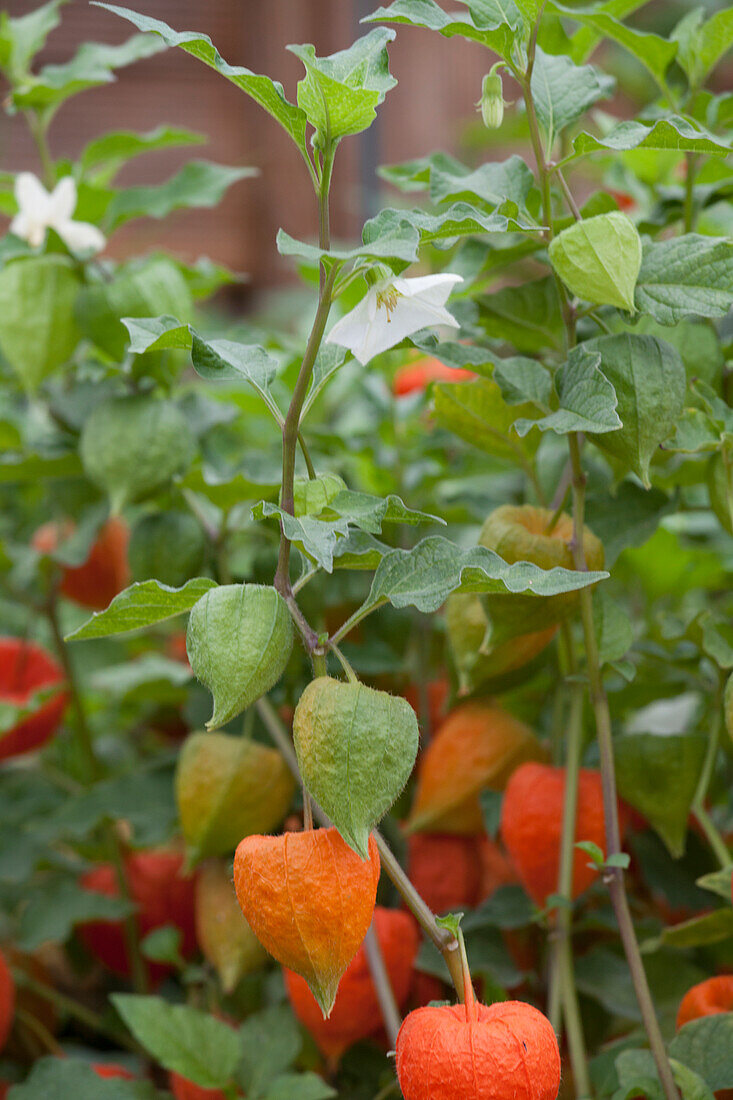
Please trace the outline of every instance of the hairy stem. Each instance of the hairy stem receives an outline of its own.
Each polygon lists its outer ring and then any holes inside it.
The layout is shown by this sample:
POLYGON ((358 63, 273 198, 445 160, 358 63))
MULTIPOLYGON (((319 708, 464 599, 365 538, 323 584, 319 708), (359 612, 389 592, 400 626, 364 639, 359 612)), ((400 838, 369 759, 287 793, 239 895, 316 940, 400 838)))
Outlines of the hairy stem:
MULTIPOLYGON (((580 594, 587 672, 590 683, 590 696, 595 716, 603 791, 607 859, 622 853, 621 843, 610 711, 603 683, 595 631, 591 590, 585 587, 580 594)), ((631 977, 650 1047, 667 1100, 680 1100, 659 1025, 634 929, 625 888, 623 870, 619 867, 607 867, 604 879, 607 883, 631 977)), ((582 537, 584 519, 586 478, 582 467, 578 434, 572 432, 568 437, 573 470, 574 533, 573 548, 576 570, 587 570, 582 537)))
POLYGON ((401 1024, 401 1017, 379 942, 375 930, 375 924, 373 920, 364 940, 364 946, 369 969, 375 988, 385 1029, 392 1049, 394 1049, 401 1024))
POLYGON ((38 112, 32 109, 24 112, 28 126, 37 148, 42 167, 44 182, 47 189, 51 190, 55 186, 56 176, 54 160, 51 154, 47 136, 47 131, 38 112))
POLYGON ((722 869, 729 868, 732 859, 731 854, 725 842, 705 809, 705 801, 712 777, 719 749, 722 720, 721 712, 723 701, 724 681, 721 676, 715 699, 713 719, 708 740, 706 754, 697 788, 692 805, 692 810, 705 834, 709 844, 722 869))
MULTIPOLYGON (((553 956, 552 1009, 551 1021, 557 1029, 558 1002, 562 1005, 565 1027, 578 1100, 592 1095, 585 1042, 576 989, 572 950, 572 896, 579 778, 583 744, 583 685, 574 681, 571 685, 570 706, 567 732, 565 770, 565 787, 558 884, 557 891, 567 902, 556 914, 555 947, 553 956)), ((577 666, 570 626, 565 622, 562 629, 568 675, 577 676, 577 666)))

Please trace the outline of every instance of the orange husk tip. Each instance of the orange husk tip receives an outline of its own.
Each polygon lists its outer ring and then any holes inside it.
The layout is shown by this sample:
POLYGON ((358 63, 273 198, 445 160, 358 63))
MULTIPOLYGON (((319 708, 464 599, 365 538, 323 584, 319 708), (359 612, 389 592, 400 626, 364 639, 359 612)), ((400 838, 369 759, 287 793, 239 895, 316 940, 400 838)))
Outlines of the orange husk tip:
POLYGON ((490 1005, 424 1007, 412 1011, 403 1022, 396 1042, 396 1069, 404 1100, 556 1100, 561 1080, 561 1060, 555 1033, 548 1019, 531 1005, 516 1000, 490 1005))
POLYGON ((503 790, 512 772, 525 761, 544 759, 544 751, 531 730, 517 719, 496 705, 484 702, 468 702, 453 709, 430 742, 420 761, 414 803, 405 827, 408 833, 424 831, 469 835, 484 832, 483 816, 478 795, 483 788, 503 790))
POLYGON ((267 951, 279 962, 305 979, 325 1017, 329 1016, 333 1007, 341 978, 363 941, 372 919, 380 870, 380 861, 373 835, 369 840, 369 858, 363 861, 344 841, 334 827, 274 836, 248 836, 239 843, 234 859, 234 884, 240 907, 255 934, 267 951))
POLYGON ((694 1020, 711 1015, 733 1012, 733 975, 722 975, 704 980, 689 989, 683 998, 679 1008, 676 1023, 677 1029, 694 1020))
MULTIPOLYGON (((289 1002, 297 1018, 310 1033, 323 1055, 330 1060, 336 1060, 353 1044, 378 1032, 381 1018, 379 999, 373 982, 365 948, 362 944, 342 977, 331 1014, 326 1020, 303 978, 288 969, 283 970, 289 1002)), ((372 925, 380 947, 397 1005, 401 1007, 407 999, 412 982, 412 970, 420 939, 414 918, 404 911, 375 907, 372 925)))

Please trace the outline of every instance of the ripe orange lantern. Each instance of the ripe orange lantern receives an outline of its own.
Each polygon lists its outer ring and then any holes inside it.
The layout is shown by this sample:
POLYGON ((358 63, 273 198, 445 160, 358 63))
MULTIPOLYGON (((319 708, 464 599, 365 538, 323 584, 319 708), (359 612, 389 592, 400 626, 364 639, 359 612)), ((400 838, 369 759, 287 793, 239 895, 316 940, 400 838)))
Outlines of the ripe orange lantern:
MULTIPOLYGON (((18 638, 1 638, 0 643, 0 702, 17 707, 25 707, 36 692, 61 686, 65 678, 63 670, 47 651, 37 644, 18 638)), ((20 755, 38 748, 49 740, 57 732, 68 698, 66 691, 56 690, 29 714, 6 732, 0 732, 0 760, 20 755)))
MULTIPOLYGON (((516 770, 506 788, 502 809, 501 833, 504 844, 526 891, 539 906, 543 906, 548 896, 557 892, 558 883, 565 784, 565 769, 536 763, 526 763, 516 770)), ((580 771, 576 823, 576 841, 590 841, 605 850, 603 795, 600 773, 589 769, 580 771)), ((574 856, 572 897, 576 898, 592 884, 597 875, 585 851, 575 848, 574 856)))
POLYGON ((105 1079, 121 1079, 134 1080, 134 1075, 125 1068, 113 1063, 95 1063, 91 1066, 98 1077, 105 1079))
POLYGON ((398 369, 394 376, 392 386, 394 395, 398 397, 425 390, 429 384, 436 381, 458 382, 476 378, 474 372, 458 368, 451 368, 437 359, 429 357, 425 357, 409 363, 398 369))
POLYGON ((4 956, 0 951, 0 1051, 4 1047, 11 1029, 15 1006, 15 986, 11 971, 4 956))
POLYGON ((560 1085, 561 1063, 556 1036, 548 1020, 531 1005, 516 1001, 497 1003, 488 1007, 474 1002, 450 1006, 420 1008, 410 1013, 402 1024, 396 1044, 397 1073, 404 1100, 556 1100, 560 1085))
MULTIPOLYGON (((125 869, 133 901, 137 908, 137 920, 141 939, 155 929, 167 924, 175 925, 181 932, 181 954, 188 958, 196 952, 195 917, 195 879, 182 877, 183 858, 179 853, 170 851, 150 851, 131 854, 125 859, 125 869)), ((111 971, 122 976, 130 976, 130 965, 121 921, 93 921, 80 926, 80 935, 88 950, 111 971)), ((81 884, 85 889, 112 897, 120 895, 116 869, 110 864, 101 864, 81 877, 81 884)), ((149 963, 150 980, 160 981, 171 969, 158 963, 149 963)))
MULTIPOLYGON (((285 970, 286 989, 294 1013, 311 1034, 323 1054, 330 1059, 338 1058, 349 1046, 379 1031, 380 1007, 363 944, 342 976, 331 1015, 326 1019, 303 978, 290 970, 285 970)), ((397 1004, 401 1006, 406 1000, 410 989, 413 965, 419 945, 419 936, 414 919, 407 912, 375 907, 372 927, 375 931, 397 1004)))
MULTIPOLYGON (((84 607, 94 610, 105 609, 114 597, 129 584, 130 576, 127 553, 129 540, 129 531, 125 521, 114 516, 103 526, 91 547, 86 561, 78 566, 63 566, 60 590, 66 597, 84 607)), ((73 533, 74 524, 51 521, 37 530, 32 538, 32 544, 36 550, 50 555, 73 533)))
POLYGON ((380 860, 373 836, 369 838, 369 859, 363 861, 345 842, 334 827, 274 836, 248 836, 239 843, 234 859, 234 883, 240 906, 253 931, 268 952, 283 965, 301 975, 306 981, 326 1017, 332 1010, 340 979, 362 943, 372 919, 380 870, 380 860))
POLYGON ((483 820, 478 793, 485 787, 502 790, 514 769, 527 760, 542 759, 543 751, 532 731, 517 719, 497 706, 481 702, 469 702, 453 709, 429 744, 420 761, 415 798, 407 826, 409 831, 430 831, 469 835, 483 833, 483 820))
POLYGON ((208 1089, 197 1085, 176 1073, 172 1072, 169 1075, 169 1086, 176 1100, 227 1100, 226 1095, 221 1089, 208 1089))
POLYGON ((678 1029, 695 1019, 715 1014, 733 1012, 733 975, 721 975, 703 981, 692 987, 684 996, 679 1008, 676 1022, 678 1029))
POLYGON ((480 837, 433 833, 419 833, 408 837, 408 850, 407 871, 409 878, 428 906, 438 914, 463 907, 473 908, 478 904, 480 897, 482 873, 480 849, 480 837))

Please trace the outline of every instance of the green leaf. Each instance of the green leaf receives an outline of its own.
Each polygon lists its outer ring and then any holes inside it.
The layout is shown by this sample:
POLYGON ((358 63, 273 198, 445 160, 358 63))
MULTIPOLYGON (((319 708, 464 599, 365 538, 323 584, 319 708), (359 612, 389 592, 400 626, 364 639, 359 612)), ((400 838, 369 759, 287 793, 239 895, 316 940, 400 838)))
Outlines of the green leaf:
POLYGON ((149 35, 134 35, 124 43, 117 45, 89 42, 82 43, 77 52, 68 62, 57 65, 47 65, 36 74, 30 75, 13 90, 12 99, 14 106, 20 109, 42 111, 48 120, 65 100, 89 88, 113 82, 115 70, 159 53, 163 47, 149 35))
POLYGON ((55 455, 24 454, 18 455, 10 454, 0 457, 0 484, 27 483, 40 481, 79 477, 83 475, 82 465, 77 452, 55 455))
POLYGON ((60 23, 59 9, 70 0, 51 0, 18 18, 11 18, 6 11, 0 12, 0 68, 8 74, 11 83, 15 83, 27 73, 31 61, 44 45, 47 37, 60 23))
POLYGON ((176 32, 163 22, 121 7, 102 3, 97 5, 106 9, 133 23, 139 30, 159 35, 168 47, 179 47, 217 71, 249 95, 274 117, 293 139, 301 150, 305 151, 306 114, 286 99, 282 86, 266 76, 256 74, 243 67, 233 66, 224 61, 208 37, 194 32, 176 32))
POLYGON ((704 875, 696 880, 696 884, 703 889, 710 891, 723 898, 727 903, 730 899, 733 880, 733 862, 731 865, 724 869, 704 875))
POLYGON ((537 46, 535 63, 532 71, 531 90, 539 121, 547 138, 547 150, 552 149, 556 139, 565 128, 575 122, 597 101, 611 97, 616 81, 592 66, 577 66, 569 57, 545 53, 541 48, 537 46))
POLYGON ((548 277, 523 283, 519 286, 504 288, 479 300, 479 324, 490 338, 513 344, 519 353, 532 355, 549 349, 562 350, 564 342, 564 333, 558 295, 554 279, 548 277))
POLYGON ((384 498, 342 489, 334 498, 319 519, 310 515, 294 516, 277 505, 263 501, 257 504, 251 511, 255 521, 278 516, 288 538, 328 572, 332 572, 334 556, 339 542, 346 538, 352 525, 369 534, 380 533, 384 522, 396 522, 414 525, 424 522, 443 522, 437 517, 407 508, 401 498, 393 495, 384 498))
POLYGON ((537 232, 542 228, 526 214, 485 213, 467 203, 458 202, 433 214, 429 214, 419 209, 408 210, 386 208, 365 225, 365 239, 371 240, 376 233, 377 239, 386 233, 393 232, 402 222, 406 222, 418 232, 422 244, 468 236, 501 233, 518 229, 530 232, 537 232))
POLYGON ((460 36, 468 38, 498 53, 507 60, 511 55, 516 33, 522 23, 518 10, 513 0, 465 0, 468 4, 472 18, 448 14, 433 0, 396 0, 390 6, 380 8, 365 18, 364 22, 383 21, 437 30, 446 37, 460 36))
POLYGON ((578 157, 585 156, 597 151, 621 152, 636 149, 653 149, 703 153, 707 155, 730 156, 731 149, 718 137, 683 118, 672 116, 668 118, 657 120, 651 125, 631 120, 621 122, 605 135, 600 137, 582 131, 573 141, 573 153, 564 158, 562 165, 578 157))
POLYGON ((283 1072, 289 1068, 301 1052, 302 1041, 297 1022, 289 1006, 278 1006, 265 1009, 250 1016, 239 1028, 242 1063, 239 1075, 247 1096, 253 1100, 270 1094, 270 1089, 283 1072))
MULTIPOLYGON (((621 1087, 613 1096, 612 1100, 630 1100, 640 1094, 653 1100, 663 1100, 664 1095, 653 1056, 650 1051, 628 1050, 621 1053, 616 1060, 615 1065, 621 1087)), ((713 1100, 713 1095, 703 1079, 692 1070, 674 1059, 669 1060, 675 1082, 679 1086, 683 1100, 713 1100)))
POLYGON ((81 336, 74 317, 74 304, 82 284, 76 269, 70 261, 59 255, 47 255, 18 260, 5 266, 0 272, 0 348, 27 391, 32 394, 45 379, 67 363, 81 336))
POLYGON ((630 28, 606 12, 590 12, 586 9, 579 9, 555 2, 552 7, 564 15, 588 26, 603 36, 614 40, 634 55, 637 59, 652 75, 662 90, 666 90, 666 73, 677 53, 677 44, 655 34, 630 28))
POLYGON ((451 159, 447 164, 441 154, 429 159, 428 173, 431 199, 434 203, 457 201, 473 204, 478 200, 483 204, 495 207, 506 201, 513 202, 520 209, 524 209, 535 184, 532 172, 521 157, 514 155, 503 161, 489 161, 473 171, 451 159))
POLYGON ((337 1095, 336 1091, 321 1077, 316 1073, 308 1071, 303 1073, 284 1074, 277 1077, 270 1085, 265 1096, 265 1100, 329 1100, 337 1095))
POLYGON ((733 242, 726 238, 707 237, 695 234, 686 234, 679 237, 646 244, 636 291, 636 306, 662 324, 671 325, 692 314, 715 318, 725 316, 733 302, 733 242))
POLYGON ((124 359, 128 341, 122 317, 148 317, 154 314, 174 314, 187 318, 192 317, 194 306, 189 287, 175 264, 162 255, 121 270, 111 281, 88 285, 81 290, 75 302, 75 316, 82 333, 118 363, 124 359))
POLYGON ((537 447, 537 440, 524 440, 519 437, 513 424, 523 412, 532 415, 532 406, 523 405, 511 407, 505 402, 497 382, 482 378, 471 382, 453 383, 437 383, 434 387, 434 402, 435 416, 438 423, 481 450, 525 467, 537 447))
MULTIPOLYGON (((659 943, 671 947, 682 949, 704 946, 728 940, 733 936, 733 910, 729 907, 718 909, 675 925, 663 928, 659 938, 659 943)), ((728 878, 728 898, 730 898, 730 872, 728 878)))
POLYGON ((301 416, 301 424, 320 393, 334 374, 347 362, 348 354, 347 350, 337 345, 322 344, 318 352, 312 373, 310 385, 303 406, 301 416))
POLYGON ((619 790, 622 797, 644 815, 660 837, 673 857, 678 859, 684 853, 689 813, 698 783, 706 748, 706 738, 696 734, 633 734, 616 738, 614 744, 619 790))
POLYGON ((318 58, 312 45, 292 45, 288 47, 302 62, 306 70, 306 77, 298 83, 298 104, 306 114, 324 146, 368 128, 376 116, 376 106, 383 101, 386 94, 398 82, 389 74, 389 60, 386 47, 395 37, 395 32, 379 28, 359 39, 349 48, 324 58, 318 58))
MULTIPOLYGON (((349 262, 362 259, 393 260, 411 263, 417 260, 420 240, 418 231, 404 218, 399 218, 382 230, 378 228, 370 238, 361 245, 351 249, 338 249, 324 250, 315 245, 300 241, 292 237, 282 229, 278 231, 276 242, 278 250, 282 256, 293 256, 310 264, 316 266, 325 258, 349 262)), ((370 223, 367 223, 364 230, 365 236, 370 223)))
POLYGON ((59 810, 43 818, 51 835, 65 837, 77 841, 89 838, 103 821, 124 819, 131 829, 136 846, 149 847, 167 842, 175 831, 178 816, 173 795, 171 769, 166 766, 138 767, 133 771, 103 780, 73 798, 67 797, 59 810))
POLYGON ((47 942, 64 943, 70 936, 76 924, 94 920, 118 920, 131 912, 131 905, 119 897, 111 897, 83 889, 75 880, 59 874, 44 877, 28 890, 20 921, 17 943, 21 950, 32 951, 47 942))
POLYGON ((76 1100, 155 1100, 167 1095, 157 1091, 150 1082, 115 1078, 101 1079, 89 1062, 73 1058, 53 1056, 42 1058, 34 1063, 30 1073, 23 1084, 12 1085, 8 1094, 9 1100, 61 1100, 72 1096, 76 1100))
POLYGON ((633 642, 633 629, 627 610, 618 602, 611 598, 602 586, 593 596, 594 608, 594 623, 597 640, 599 660, 604 664, 618 661, 625 656, 633 642))
POLYGON ((659 445, 672 434, 683 409, 686 381, 684 366, 678 352, 670 345, 652 336, 623 335, 603 337, 589 342, 585 346, 601 353, 601 370, 613 387, 618 400, 617 411, 623 425, 619 431, 593 437, 595 444, 634 471, 646 487, 650 486, 649 465, 659 445))
POLYGON ((406 699, 356 683, 345 683, 322 675, 311 682, 300 697, 293 720, 293 738, 303 781, 317 803, 322 808, 348 845, 364 860, 369 859, 368 844, 372 830, 394 803, 412 773, 418 749, 419 733, 415 712, 406 699))
POLYGON ((397 608, 413 606, 426 613, 438 610, 451 592, 520 593, 548 596, 578 590, 606 578, 608 574, 601 572, 580 573, 560 568, 544 570, 526 561, 509 565, 493 552, 481 546, 464 549, 439 536, 432 536, 424 539, 410 550, 395 549, 385 555, 376 571, 369 596, 364 606, 370 608, 388 602, 397 608))
POLYGON ((106 610, 94 613, 89 620, 66 637, 66 641, 105 637, 137 630, 159 623, 189 610, 207 591, 216 586, 214 581, 208 578, 201 577, 190 580, 180 588, 176 589, 160 584, 156 579, 135 583, 116 595, 106 610))
POLYGON ((576 222, 553 239, 549 248, 550 259, 556 272, 574 294, 591 303, 612 305, 634 313, 634 290, 642 259, 641 241, 633 222, 621 212, 611 212, 576 222))
POLYGON ((581 346, 571 350, 567 362, 558 369, 554 379, 558 397, 558 409, 539 419, 518 419, 513 427, 521 437, 536 426, 541 431, 551 430, 558 434, 567 434, 571 432, 603 433, 616 431, 623 426, 616 411, 617 400, 614 388, 598 367, 602 356, 581 346))
POLYGON ((678 44, 677 60, 686 73, 693 89, 700 87, 709 73, 733 45, 733 11, 730 7, 718 11, 705 22, 705 10, 702 6, 693 9, 678 23, 671 36, 678 44))
POLYGON ((612 496, 607 492, 589 496, 587 504, 587 524, 604 545, 606 567, 611 568, 624 548, 631 546, 640 546, 654 534, 662 517, 672 509, 674 501, 658 489, 645 490, 632 481, 623 481, 612 496))
POLYGON ((713 1091, 729 1088, 733 1088, 733 1012, 728 1012, 697 1019, 685 1025, 672 1040, 669 1046, 669 1051, 672 1056, 699 1074, 713 1091))
POLYGON ((115 993, 110 998, 117 1011, 133 1035, 154 1060, 167 1069, 177 1073, 203 1088, 221 1088, 231 1082, 240 1058, 240 1044, 238 1035, 230 1026, 210 1015, 184 1005, 172 1005, 159 997, 115 993))
POLYGON ((84 148, 79 158, 80 166, 84 175, 93 174, 95 181, 102 181, 106 183, 112 180, 121 167, 133 158, 149 152, 170 148, 199 144, 206 141, 205 137, 186 129, 168 126, 160 126, 146 133, 139 133, 131 131, 113 131, 92 140, 84 148))
POLYGON ((211 691, 215 710, 206 725, 209 730, 217 729, 238 715, 273 687, 281 677, 288 662, 293 644, 293 626, 287 603, 273 586, 253 584, 230 584, 214 588, 205 593, 192 609, 187 628, 187 653, 194 675, 211 691))
POLYGON ((106 224, 110 232, 134 218, 149 217, 159 219, 164 218, 177 209, 212 207, 218 204, 229 187, 240 180, 258 175, 258 169, 246 167, 230 167, 205 161, 190 161, 178 173, 162 184, 134 186, 118 192, 112 200, 106 214, 106 224))
POLYGON ((247 345, 227 340, 204 341, 192 330, 191 335, 192 364, 197 373, 203 378, 214 381, 237 380, 245 380, 255 388, 278 420, 283 419, 269 391, 269 386, 277 370, 277 363, 260 345, 247 345))

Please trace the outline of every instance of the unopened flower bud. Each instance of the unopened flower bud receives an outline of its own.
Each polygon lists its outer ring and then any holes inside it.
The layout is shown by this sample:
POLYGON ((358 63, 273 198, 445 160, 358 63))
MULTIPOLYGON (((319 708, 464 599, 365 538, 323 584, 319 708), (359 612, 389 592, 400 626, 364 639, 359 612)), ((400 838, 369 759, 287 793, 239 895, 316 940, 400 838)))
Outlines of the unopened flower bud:
POLYGON ((498 129, 501 125, 503 120, 505 103, 503 97, 503 88, 501 76, 495 65, 490 72, 483 78, 481 98, 478 105, 480 109, 485 126, 490 129, 498 129))

